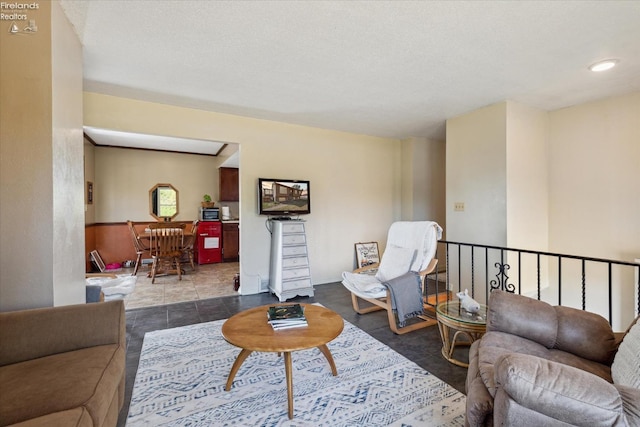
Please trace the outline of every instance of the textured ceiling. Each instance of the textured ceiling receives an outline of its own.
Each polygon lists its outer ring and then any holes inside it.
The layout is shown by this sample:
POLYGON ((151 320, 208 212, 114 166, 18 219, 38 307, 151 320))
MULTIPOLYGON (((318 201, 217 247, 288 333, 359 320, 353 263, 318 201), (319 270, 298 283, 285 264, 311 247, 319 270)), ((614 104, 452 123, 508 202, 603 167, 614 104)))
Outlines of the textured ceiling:
POLYGON ((610 96, 640 90, 640 1, 295 1, 87 1, 61 0, 62 7, 79 34, 84 50, 85 90, 131 98, 363 134, 394 138, 421 137, 443 139, 446 119, 507 99, 547 110, 552 110, 610 96), (621 60, 617 68, 597 75, 586 68, 595 61, 612 57, 621 60))

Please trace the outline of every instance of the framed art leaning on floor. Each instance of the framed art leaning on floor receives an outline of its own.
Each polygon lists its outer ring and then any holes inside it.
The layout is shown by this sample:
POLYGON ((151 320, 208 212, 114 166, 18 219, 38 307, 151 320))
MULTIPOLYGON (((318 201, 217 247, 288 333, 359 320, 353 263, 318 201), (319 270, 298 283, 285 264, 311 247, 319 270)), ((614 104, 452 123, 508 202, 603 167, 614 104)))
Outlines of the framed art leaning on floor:
POLYGON ((356 243, 355 247, 357 268, 361 268, 366 266, 380 262, 378 247, 377 242, 367 242, 365 243, 356 243))

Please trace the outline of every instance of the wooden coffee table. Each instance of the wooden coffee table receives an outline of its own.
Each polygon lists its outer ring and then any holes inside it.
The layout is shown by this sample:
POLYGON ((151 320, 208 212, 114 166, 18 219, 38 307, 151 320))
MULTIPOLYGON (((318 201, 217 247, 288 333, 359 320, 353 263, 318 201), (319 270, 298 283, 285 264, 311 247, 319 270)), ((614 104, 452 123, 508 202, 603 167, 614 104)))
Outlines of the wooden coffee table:
POLYGON ((468 363, 459 360, 454 357, 454 353, 456 346, 468 346, 484 334, 486 330, 487 305, 480 304, 480 312, 473 314, 461 308, 459 301, 447 301, 437 305, 436 312, 436 316, 443 345, 442 350, 442 354, 445 359, 454 364, 463 367, 468 367, 468 363), (460 341, 458 339, 461 335, 466 337, 466 340, 460 341), (451 330, 456 331, 451 337, 451 330))
POLYGON ((244 311, 237 314, 228 319, 222 326, 222 334, 226 341, 235 346, 242 348, 231 369, 226 385, 225 390, 229 392, 235 376, 242 364, 253 351, 284 353, 284 359, 288 398, 288 418, 293 419, 293 386, 291 352, 310 348, 317 347, 327 359, 333 375, 337 377, 337 370, 331 354, 326 344, 334 339, 342 332, 344 325, 343 319, 336 313, 324 307, 310 304, 301 304, 304 308, 308 326, 275 331, 267 322, 267 307, 287 304, 269 304, 244 311))

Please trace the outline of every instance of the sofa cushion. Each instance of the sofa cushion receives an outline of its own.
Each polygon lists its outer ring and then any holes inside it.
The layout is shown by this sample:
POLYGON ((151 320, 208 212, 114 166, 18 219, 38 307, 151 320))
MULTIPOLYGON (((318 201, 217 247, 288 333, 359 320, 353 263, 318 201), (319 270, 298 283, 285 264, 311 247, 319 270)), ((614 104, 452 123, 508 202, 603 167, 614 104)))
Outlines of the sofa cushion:
MULTIPOLYGON (((517 353, 503 355, 495 361, 496 381, 500 394, 503 390, 509 397, 501 400, 512 400, 537 414, 541 414, 569 425, 585 425, 604 426, 625 425, 625 416, 622 399, 614 386, 607 381, 589 374, 577 368, 545 359, 517 353)), ((524 419, 520 421, 524 425, 548 425, 542 420, 524 419)), ((497 397, 495 401, 496 412, 499 405, 497 397)))
POLYGON ((514 352, 535 355, 541 357, 548 355, 548 349, 542 345, 528 339, 502 332, 492 331, 494 332, 487 332, 479 342, 478 347, 478 369, 481 377, 491 396, 495 398, 496 388, 494 378, 494 368, 495 360, 499 357, 514 352))
POLYGON ((12 425, 11 427, 49 427, 54 426, 77 427, 93 427, 93 423, 91 417, 85 408, 77 408, 69 410, 58 412, 39 417, 12 425))
POLYGON ((478 343, 478 371, 491 396, 495 398, 496 387, 494 376, 495 361, 502 356, 513 353, 530 355, 565 364, 594 374, 609 382, 612 382, 610 366, 588 360, 558 349, 549 349, 539 343, 517 336, 502 332, 493 331, 486 333, 478 343))
POLYGON ((0 415, 0 426, 8 425, 51 414, 70 410, 80 407, 85 409, 91 417, 94 425, 102 425, 117 390, 124 371, 124 348, 115 344, 87 348, 53 355, 0 367, 0 392, 0 415))
POLYGON ((556 341, 554 348, 566 351, 589 360, 610 365, 616 352, 617 344, 615 335, 608 321, 603 317, 597 314, 569 307, 557 306, 555 308, 558 321, 558 328, 556 341), (594 341, 599 345, 593 345, 594 341))
POLYGON ((640 388, 640 323, 636 322, 628 331, 620 344, 611 367, 612 377, 615 384, 629 386, 629 387, 640 388))
POLYGON ((532 340, 548 348, 552 348, 556 343, 558 324, 557 316, 553 306, 544 302, 499 290, 491 291, 487 316, 487 331, 499 331, 508 333, 532 340))
POLYGON ((614 386, 619 393, 623 402, 624 411, 629 425, 640 425, 640 389, 614 384, 614 386))

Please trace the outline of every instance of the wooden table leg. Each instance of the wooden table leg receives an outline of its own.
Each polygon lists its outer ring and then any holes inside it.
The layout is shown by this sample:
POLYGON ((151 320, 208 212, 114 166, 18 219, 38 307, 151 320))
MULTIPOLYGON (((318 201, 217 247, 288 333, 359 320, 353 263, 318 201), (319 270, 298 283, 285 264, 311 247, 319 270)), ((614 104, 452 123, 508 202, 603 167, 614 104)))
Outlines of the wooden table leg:
POLYGON ((294 412, 293 407, 293 386, 292 369, 291 352, 284 352, 285 370, 287 384, 288 404, 288 415, 289 419, 293 419, 294 412))
POLYGON ((337 370, 332 356, 328 348, 325 344, 322 345, 317 348, 322 352, 322 353, 325 357, 330 365, 333 376, 337 376, 337 370))
POLYGON ((452 351, 449 332, 449 327, 440 321, 438 323, 439 331, 441 336, 442 344, 443 344, 442 353, 446 360, 450 360, 452 351))
POLYGON ((252 350, 242 349, 231 368, 226 385, 225 390, 228 391, 230 390, 233 380, 237 372, 242 364, 246 359, 252 352, 252 350))

